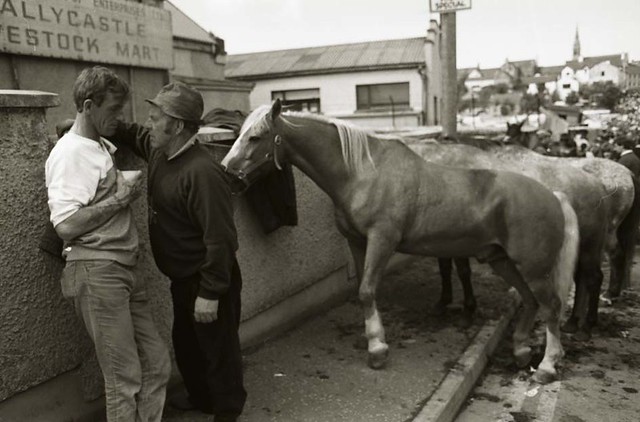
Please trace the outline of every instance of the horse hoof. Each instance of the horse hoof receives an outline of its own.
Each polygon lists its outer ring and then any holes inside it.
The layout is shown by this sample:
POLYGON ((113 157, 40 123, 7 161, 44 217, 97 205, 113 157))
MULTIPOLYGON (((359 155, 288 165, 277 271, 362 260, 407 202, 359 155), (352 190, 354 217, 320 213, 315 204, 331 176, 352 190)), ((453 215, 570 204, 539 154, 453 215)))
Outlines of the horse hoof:
POLYGON ((376 352, 370 352, 368 356, 368 366, 372 369, 382 369, 386 364, 388 356, 388 349, 386 349, 376 352))
POLYGON ((548 384, 555 381, 557 378, 557 373, 544 370, 538 369, 533 375, 532 377, 534 381, 539 383, 542 384, 548 384))
POLYGON ((580 329, 573 335, 573 339, 576 341, 583 342, 589 341, 591 338, 591 334, 589 330, 581 329, 580 329))
POLYGON ((572 318, 570 318, 566 323, 561 326, 561 331, 563 332, 572 334, 577 332, 578 330, 578 325, 576 320, 572 318))
POLYGON ((517 367, 522 369, 527 367, 531 361, 532 357, 532 352, 530 347, 524 347, 513 353, 514 357, 517 367))

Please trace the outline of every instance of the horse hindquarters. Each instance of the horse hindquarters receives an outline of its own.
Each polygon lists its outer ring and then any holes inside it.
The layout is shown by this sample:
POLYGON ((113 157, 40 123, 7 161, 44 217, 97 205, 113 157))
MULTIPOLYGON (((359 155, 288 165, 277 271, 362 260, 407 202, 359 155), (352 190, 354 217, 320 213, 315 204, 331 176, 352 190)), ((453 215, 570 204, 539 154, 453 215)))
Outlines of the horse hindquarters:
MULTIPOLYGON (((640 221, 640 183, 635 177, 631 177, 634 188, 634 198, 631 208, 622 221, 616 231, 616 236, 617 244, 611 256, 611 274, 608 292, 609 297, 615 297, 619 296, 622 290, 629 287, 630 283, 630 276, 636 244, 638 228, 640 221)), ((589 316, 597 318, 597 301, 595 310, 589 309, 589 316)))
POLYGON ((549 382, 557 376, 555 366, 564 354, 560 340, 560 319, 570 291, 579 249, 579 228, 577 216, 566 196, 558 192, 554 192, 560 203, 564 218, 564 231, 563 242, 555 263, 552 274, 553 286, 553 293, 545 288, 540 288, 540 283, 532 286, 532 291, 542 308, 546 322, 546 346, 544 358, 539 365, 534 378, 541 382, 549 382))

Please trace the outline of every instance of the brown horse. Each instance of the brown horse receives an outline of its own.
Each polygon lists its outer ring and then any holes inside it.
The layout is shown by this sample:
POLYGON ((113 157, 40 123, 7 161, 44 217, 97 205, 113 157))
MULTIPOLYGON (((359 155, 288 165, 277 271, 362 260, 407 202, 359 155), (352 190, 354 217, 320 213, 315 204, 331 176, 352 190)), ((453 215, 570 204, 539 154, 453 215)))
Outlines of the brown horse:
MULTIPOLYGON (((410 148, 427 161, 464 168, 483 168, 516 172, 535 179, 551 190, 560 191, 566 194, 577 215, 580 229, 580 247, 575 277, 576 287, 576 299, 571 318, 565 327, 571 331, 578 330, 577 338, 585 340, 589 337, 592 324, 588 318, 589 301, 595 296, 588 292, 600 292, 602 281, 601 261, 607 235, 612 227, 616 227, 619 222, 619 214, 612 203, 602 183, 596 178, 570 166, 557 158, 544 156, 515 145, 503 145, 485 140, 475 140, 467 138, 460 138, 461 144, 442 144, 418 142, 409 143, 410 148)), ((456 264, 465 293, 463 319, 463 324, 468 325, 475 306, 470 285, 469 263, 458 257, 456 264)), ((443 291, 441 299, 438 303, 438 310, 442 310, 451 300, 451 265, 440 258, 439 263, 442 270, 443 291)))
MULTIPOLYGON (((593 158, 547 157, 549 162, 555 162, 559 166, 565 167, 570 166, 581 170, 593 176, 603 184, 606 194, 601 201, 609 203, 610 213, 610 223, 605 244, 605 252, 609 255, 610 267, 610 274, 608 296, 614 298, 620 295, 621 290, 627 288, 631 282, 631 271, 637 236, 637 228, 640 223, 640 184, 626 167, 609 159, 593 158)), ((532 159, 539 160, 540 155, 525 148, 519 148, 515 145, 502 149, 493 144, 482 143, 500 160, 509 154, 515 160, 522 160, 526 162, 532 159)), ((591 285, 586 291, 587 299, 583 299, 588 303, 587 320, 588 328, 596 324, 597 320, 600 289, 599 285, 591 285)), ((577 322, 576 318, 571 318, 565 326, 567 331, 574 332, 577 328, 577 322)), ((511 141, 519 145, 525 139, 515 131, 511 137, 511 141)))
POLYGON ((249 177, 247 171, 288 161, 310 177, 333 200, 338 228, 348 241, 360 281, 359 295, 364 311, 370 367, 379 368, 385 364, 388 352, 383 326, 376 304, 376 289, 389 259, 394 252, 440 257, 473 256, 490 264, 496 273, 519 291, 525 306, 514 331, 514 354, 519 365, 527 365, 531 357, 531 350, 526 343, 539 306, 543 312, 547 328, 546 353, 534 377, 543 383, 556 377, 556 364, 563 355, 559 326, 562 308, 571 285, 579 239, 577 218, 565 195, 555 194, 536 181, 518 174, 490 170, 453 168, 426 162, 402 143, 382 140, 357 127, 311 114, 291 113, 282 116, 280 102, 276 100, 271 107, 265 106, 257 109, 248 117, 238 138, 222 163, 230 173, 246 181, 249 177))

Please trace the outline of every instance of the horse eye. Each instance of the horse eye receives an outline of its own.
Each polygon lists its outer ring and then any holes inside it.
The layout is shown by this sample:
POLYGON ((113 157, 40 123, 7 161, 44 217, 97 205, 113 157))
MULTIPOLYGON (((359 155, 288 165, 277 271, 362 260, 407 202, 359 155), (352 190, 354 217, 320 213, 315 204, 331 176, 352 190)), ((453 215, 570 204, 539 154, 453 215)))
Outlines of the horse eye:
POLYGON ((255 142, 260 140, 260 137, 256 136, 250 136, 249 139, 250 142, 255 142))

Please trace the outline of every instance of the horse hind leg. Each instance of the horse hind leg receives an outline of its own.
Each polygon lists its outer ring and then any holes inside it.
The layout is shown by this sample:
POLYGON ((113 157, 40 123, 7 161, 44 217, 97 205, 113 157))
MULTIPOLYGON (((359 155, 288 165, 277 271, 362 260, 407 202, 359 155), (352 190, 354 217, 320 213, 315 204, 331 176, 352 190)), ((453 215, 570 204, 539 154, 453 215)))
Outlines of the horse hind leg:
POLYGON ((532 291, 540 306, 541 315, 546 324, 546 344, 544 357, 533 376, 534 380, 541 383, 546 384, 555 380, 557 376, 556 364, 561 360, 564 355, 563 348, 560 339, 560 320, 562 312, 562 301, 557 290, 553 288, 553 283, 549 283, 549 279, 543 279, 532 283, 532 291))
POLYGON ((448 306, 452 301, 452 274, 453 262, 452 258, 438 258, 438 265, 441 278, 441 295, 439 300, 433 307, 430 313, 435 316, 440 316, 445 314, 448 306))
POLYGON ((527 343, 534 324, 539 305, 534 295, 513 262, 507 258, 502 259, 489 262, 494 271, 506 282, 517 290, 523 302, 523 309, 517 320, 513 336, 513 352, 516 363, 520 368, 526 367, 531 362, 531 349, 527 343))
POLYGON ((477 306, 471 282, 471 270, 470 263, 468 258, 456 258, 454 261, 456 267, 457 273, 462 285, 464 296, 464 301, 462 317, 459 324, 461 328, 467 328, 471 326, 473 321, 473 316, 476 310, 477 306))

